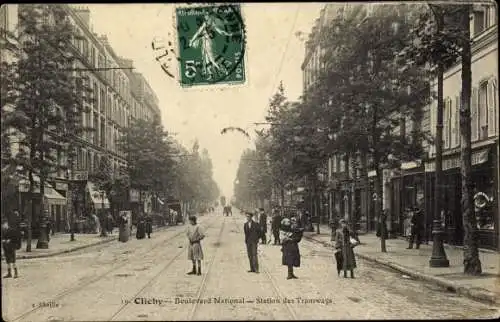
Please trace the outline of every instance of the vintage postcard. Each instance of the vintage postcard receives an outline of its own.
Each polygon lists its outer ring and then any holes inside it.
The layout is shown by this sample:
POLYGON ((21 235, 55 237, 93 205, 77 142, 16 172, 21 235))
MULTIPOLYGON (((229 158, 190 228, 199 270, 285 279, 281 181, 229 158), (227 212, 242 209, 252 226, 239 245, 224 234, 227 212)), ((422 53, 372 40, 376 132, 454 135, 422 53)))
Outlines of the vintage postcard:
POLYGON ((8 4, 0 5, 1 107, 1 299, 2 318, 7 321, 152 321, 456 319, 496 318, 500 316, 499 192, 498 11, 494 1, 416 2, 371 2, 319 3, 236 3, 8 4))

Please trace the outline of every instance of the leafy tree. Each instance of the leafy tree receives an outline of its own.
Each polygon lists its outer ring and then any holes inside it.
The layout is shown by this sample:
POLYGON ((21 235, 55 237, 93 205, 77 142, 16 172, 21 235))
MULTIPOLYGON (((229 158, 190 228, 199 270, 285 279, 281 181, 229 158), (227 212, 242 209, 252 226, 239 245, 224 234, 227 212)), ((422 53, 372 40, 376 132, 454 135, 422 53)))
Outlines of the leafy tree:
MULTIPOLYGON (((441 195, 442 176, 442 140, 443 134, 442 130, 444 105, 443 92, 443 73, 461 58, 462 66, 462 82, 460 120, 460 132, 461 140, 462 158, 462 205, 464 228, 464 272, 468 274, 480 274, 482 270, 478 254, 475 216, 473 215, 471 177, 470 120, 470 100, 471 94, 470 66, 471 62, 470 47, 469 6, 460 5, 430 4, 428 8, 420 12, 417 23, 410 34, 411 40, 405 49, 399 55, 410 64, 406 66, 416 65, 420 66, 428 64, 434 67, 433 74, 437 79, 437 121, 435 142, 436 146, 436 165, 435 196, 441 195)), ((442 207, 440 198, 435 198, 434 214, 440 213, 442 207)), ((444 254, 444 248, 440 251, 444 254)))
MULTIPOLYGON (((171 156, 177 152, 173 145, 172 139, 159 122, 158 120, 151 121, 139 119, 134 121, 128 128, 124 129, 124 133, 118 144, 121 150, 125 152, 127 160, 127 172, 129 176, 131 187, 144 191, 150 191, 156 193, 168 193, 172 188, 174 171, 172 171, 175 161, 171 156)), ((142 192, 139 199, 142 203, 142 192)))
MULTIPOLYGON (((12 162, 16 164, 21 173, 28 176, 32 210, 28 218, 28 236, 27 251, 31 251, 31 222, 37 215, 35 211, 34 192, 37 184, 34 178, 36 174, 39 178, 40 196, 44 196, 45 181, 50 173, 54 173, 62 168, 60 156, 76 143, 75 137, 84 130, 79 116, 88 110, 85 105, 89 100, 88 88, 84 82, 84 76, 69 72, 76 62, 72 42, 74 36, 66 8, 61 5, 32 4, 19 6, 19 36, 10 34, 10 39, 16 40, 10 44, 17 47, 11 61, 2 62, 2 84, 9 83, 7 90, 2 89, 2 106, 9 105, 14 109, 7 119, 2 115, 3 126, 14 129, 20 152, 10 157, 12 162)), ((36 248, 47 248, 48 246, 44 220, 40 218, 40 238, 36 248)))
POLYGON ((464 273, 472 275, 478 275, 482 273, 481 263, 479 258, 478 245, 478 240, 476 218, 474 213, 473 192, 471 150, 471 92, 472 86, 471 63, 471 57, 472 59, 469 23, 469 19, 471 11, 471 4, 461 6, 460 11, 460 26, 463 33, 461 33, 461 42, 462 82, 461 86, 462 90, 460 116, 461 159, 462 194, 461 205, 463 215, 464 239, 464 273))

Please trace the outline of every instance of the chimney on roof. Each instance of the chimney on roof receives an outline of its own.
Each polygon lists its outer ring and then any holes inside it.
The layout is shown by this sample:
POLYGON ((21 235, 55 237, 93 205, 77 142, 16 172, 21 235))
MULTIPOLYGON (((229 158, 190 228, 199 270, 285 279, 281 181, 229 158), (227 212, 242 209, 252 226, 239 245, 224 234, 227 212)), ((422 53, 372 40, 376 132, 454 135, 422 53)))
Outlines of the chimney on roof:
POLYGON ((90 9, 89 11, 88 7, 77 7, 75 10, 76 14, 81 18, 85 25, 89 27, 90 25, 90 9))

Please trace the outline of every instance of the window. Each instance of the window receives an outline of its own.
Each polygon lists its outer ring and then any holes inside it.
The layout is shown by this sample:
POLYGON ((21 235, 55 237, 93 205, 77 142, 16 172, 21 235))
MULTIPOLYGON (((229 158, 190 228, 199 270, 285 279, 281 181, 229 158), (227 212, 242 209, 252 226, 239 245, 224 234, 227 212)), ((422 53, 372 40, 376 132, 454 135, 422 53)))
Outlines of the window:
POLYGON ((92 46, 91 51, 91 61, 92 67, 96 68, 96 52, 95 47, 92 46))
POLYGON ((94 117, 93 128, 94 130, 92 134, 93 139, 92 142, 97 145, 99 141, 99 128, 98 119, 99 121, 98 114, 96 113, 94 113, 94 117))
POLYGON ((105 91, 102 89, 101 88, 99 99, 99 110, 101 114, 104 114, 105 112, 106 100, 105 91))
POLYGON ((478 96, 479 94, 478 103, 479 132, 479 140, 484 139, 488 137, 488 83, 484 82, 480 84, 479 89, 478 96))
POLYGON ((89 47, 88 40, 86 39, 82 39, 83 51, 83 55, 88 62, 89 59, 89 47))
POLYGON ((473 35, 475 36, 482 32, 486 27, 485 22, 486 24, 485 18, 485 14, 483 10, 474 10, 473 15, 473 35))

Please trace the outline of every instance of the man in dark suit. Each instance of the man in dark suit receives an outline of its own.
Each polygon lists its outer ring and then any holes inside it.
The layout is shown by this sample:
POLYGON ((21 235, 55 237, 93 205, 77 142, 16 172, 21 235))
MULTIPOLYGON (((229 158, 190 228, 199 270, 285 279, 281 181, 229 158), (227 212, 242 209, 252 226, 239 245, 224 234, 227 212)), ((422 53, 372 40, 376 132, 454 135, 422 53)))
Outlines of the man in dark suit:
POLYGON ((259 224, 252 220, 252 214, 248 212, 246 213, 247 221, 244 225, 245 241, 247 249, 247 252, 250 264, 250 269, 248 272, 258 273, 259 271, 257 253, 258 242, 261 235, 261 230, 259 224))
POLYGON ((275 209, 274 212, 274 214, 272 220, 271 227, 274 238, 274 245, 279 245, 280 243, 280 237, 279 233, 281 221, 282 221, 282 217, 279 212, 279 211, 275 209))
POLYGON ((261 236, 262 244, 267 244, 267 216, 265 213, 263 208, 259 208, 259 223, 261 230, 261 236))

